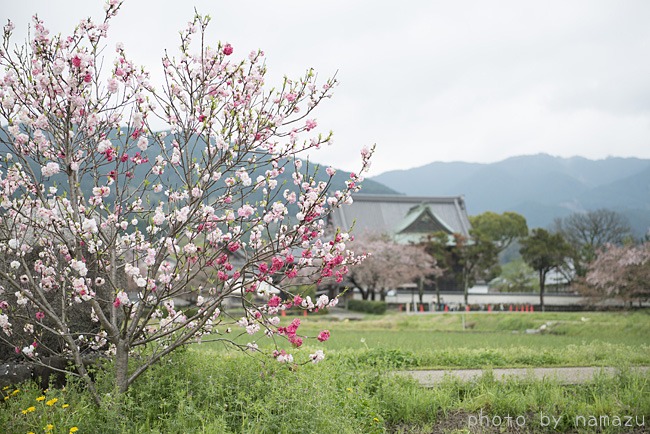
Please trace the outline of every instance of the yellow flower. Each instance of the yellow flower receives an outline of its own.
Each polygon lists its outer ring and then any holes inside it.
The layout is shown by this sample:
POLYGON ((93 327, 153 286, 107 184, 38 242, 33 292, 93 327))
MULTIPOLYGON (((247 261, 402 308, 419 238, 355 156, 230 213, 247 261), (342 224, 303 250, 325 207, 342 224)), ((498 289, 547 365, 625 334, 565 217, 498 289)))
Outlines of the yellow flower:
POLYGON ((63 403, 62 408, 66 409, 65 408, 69 407, 69 404, 64 404, 63 403))
POLYGON ((11 395, 13 396, 19 393, 20 391, 20 389, 17 389, 13 391, 11 395))
POLYGON ((54 427, 54 425, 53 424, 49 424, 44 427, 45 432, 48 433, 52 432, 52 431, 54 427))
POLYGON ((22 410, 22 414, 26 414, 30 412, 34 412, 35 411, 35 407, 32 406, 24 410, 22 410))
POLYGON ((59 400, 56 398, 54 398, 46 402, 46 405, 51 406, 52 406, 59 400))
POLYGON ((74 433, 78 431, 78 428, 75 426, 74 426, 70 428, 69 432, 70 434, 74 433))
POLYGON ((36 398, 36 401, 40 401, 38 402, 45 400, 45 396, 40 396, 36 398))
POLYGON ((2 390, 3 390, 3 391, 8 389, 11 387, 9 386, 4 386, 2 390))

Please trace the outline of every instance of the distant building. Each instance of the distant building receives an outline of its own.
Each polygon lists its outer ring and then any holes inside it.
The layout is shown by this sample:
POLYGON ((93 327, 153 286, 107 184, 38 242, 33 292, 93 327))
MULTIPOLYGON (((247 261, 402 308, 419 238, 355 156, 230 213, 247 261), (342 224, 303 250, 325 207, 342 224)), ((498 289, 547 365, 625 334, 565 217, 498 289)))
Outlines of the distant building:
MULTIPOLYGON (((370 234, 386 234, 391 236, 397 244, 419 244, 427 241, 432 234, 443 232, 448 235, 448 245, 452 246, 455 242, 454 234, 459 234, 470 239, 469 232, 471 228, 463 196, 443 197, 427 197, 415 196, 358 194, 353 196, 353 204, 336 209, 330 216, 331 227, 349 228, 353 225, 353 234, 357 235, 370 234)), ((440 290, 447 291, 458 291, 462 289, 453 277, 449 276, 437 279, 437 284, 440 290)), ((433 281, 427 281, 424 285, 424 290, 430 292, 434 290, 433 281)), ((400 288, 411 287, 407 283, 400 288)))
POLYGON ((373 233, 381 233, 391 235, 397 243, 403 244, 423 242, 430 235, 437 232, 445 232, 450 235, 456 233, 469 237, 470 224, 463 196, 443 197, 423 197, 392 195, 370 195, 358 194, 353 196, 353 201, 351 205, 338 208, 331 214, 330 221, 333 227, 349 228, 354 225, 354 234, 373 233))

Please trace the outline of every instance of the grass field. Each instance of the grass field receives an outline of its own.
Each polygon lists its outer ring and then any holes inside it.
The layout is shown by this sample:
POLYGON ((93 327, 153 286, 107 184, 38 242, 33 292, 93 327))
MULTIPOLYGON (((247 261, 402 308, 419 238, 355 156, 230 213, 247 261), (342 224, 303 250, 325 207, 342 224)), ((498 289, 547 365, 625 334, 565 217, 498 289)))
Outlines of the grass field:
MULTIPOLYGON (((650 432, 650 376, 626 369, 634 365, 650 365, 650 313, 628 313, 471 314, 391 315, 367 317, 360 321, 335 321, 323 314, 302 318, 301 333, 314 335, 323 329, 330 329, 332 338, 324 344, 309 338, 301 349, 291 351, 298 362, 317 349, 325 349, 327 356, 322 363, 289 367, 267 359, 254 358, 213 343, 195 345, 175 355, 142 376, 137 384, 121 399, 114 395, 112 377, 100 373, 100 388, 108 399, 107 405, 97 410, 84 390, 71 383, 66 390, 52 390, 43 395, 32 383, 3 391, 7 397, 0 415, 0 432, 20 433, 49 431, 69 433, 73 426, 80 432, 187 433, 458 433, 575 433, 608 432, 643 433, 650 432), (389 374, 397 368, 443 368, 515 366, 574 366, 578 365, 615 366, 623 368, 616 376, 600 375, 584 385, 568 386, 548 381, 519 380, 495 381, 489 371, 479 380, 470 383, 451 379, 427 390, 412 380, 389 374), (631 416, 634 427, 613 426, 616 420, 625 422, 631 416), (544 332, 529 334, 526 330, 545 328, 544 332), (588 425, 597 419, 599 426, 588 425)), ((268 347, 270 341, 264 337, 259 343, 268 347)))
MULTIPOLYGON (((353 353, 367 350, 401 352, 409 361, 402 367, 433 368, 537 367, 558 366, 619 366, 650 365, 650 314, 646 312, 595 313, 515 313, 431 314, 367 316, 361 321, 339 321, 317 315, 301 319, 301 332, 314 337, 322 328, 330 330, 332 338, 323 347, 331 352, 353 353)), ((256 341, 263 347, 271 344, 266 338, 256 341)), ((246 335, 241 342, 251 339, 246 335)))

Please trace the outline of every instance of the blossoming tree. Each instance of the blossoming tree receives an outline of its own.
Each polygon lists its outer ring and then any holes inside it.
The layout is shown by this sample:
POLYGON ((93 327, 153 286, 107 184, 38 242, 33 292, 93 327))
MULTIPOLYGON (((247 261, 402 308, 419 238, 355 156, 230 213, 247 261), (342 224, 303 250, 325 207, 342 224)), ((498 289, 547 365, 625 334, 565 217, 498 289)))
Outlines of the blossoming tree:
MULTIPOLYGON (((2 152, 0 167, 0 284, 0 344, 37 363, 43 355, 58 355, 71 361, 99 405, 102 400, 88 371, 86 353, 102 352, 113 361, 117 391, 124 392, 145 370, 176 349, 201 339, 227 341, 245 350, 261 353, 254 340, 265 335, 278 344, 270 355, 281 362, 304 363, 323 359, 322 351, 295 356, 279 343, 284 339, 297 348, 303 343, 297 319, 285 326, 278 315, 285 309, 316 309, 335 305, 337 300, 262 294, 271 285, 277 289, 298 276, 343 278, 349 266, 362 260, 345 246, 350 238, 345 228, 328 230, 325 219, 332 209, 351 202, 351 193, 357 190, 363 177, 352 173, 343 190, 329 191, 334 169, 327 167, 325 179, 317 182, 309 165, 301 163, 300 154, 329 143, 332 135, 316 135, 312 111, 331 94, 335 79, 318 84, 313 70, 297 80, 286 79, 277 89, 265 90, 263 53, 256 50, 240 61, 230 44, 207 45, 203 37, 210 18, 197 15, 181 33, 180 54, 162 58, 165 84, 154 88, 146 71, 132 62, 119 44, 111 64, 100 55, 110 22, 120 9, 121 1, 109 0, 103 22, 83 20, 70 36, 50 35, 43 22, 34 16, 29 45, 11 46, 13 23, 6 24, 0 56, 0 145, 2 152), (193 292, 199 310, 185 311, 174 305, 174 297, 193 292), (239 297, 244 315, 230 315, 223 302, 228 297, 239 297), (246 344, 232 338, 237 329, 251 338, 246 344), (152 121, 165 122, 165 132, 155 132, 152 121), (256 303, 247 293, 258 293, 266 301, 256 303), (278 184, 281 175, 291 174, 290 183, 278 184)), ((359 174, 367 170, 372 150, 363 148, 359 174)), ((316 338, 324 342, 330 334, 323 330, 316 338)))
POLYGON ((373 233, 365 233, 355 239, 353 245, 355 250, 368 252, 369 254, 363 263, 353 268, 349 275, 349 279, 359 290, 364 300, 370 299, 375 300, 377 293, 384 302, 388 290, 397 288, 401 285, 413 283, 417 281, 421 286, 426 278, 439 276, 443 271, 437 266, 435 258, 425 252, 424 247, 412 244, 402 245, 398 244, 385 234, 373 233))
POLYGON ((631 305, 635 302, 641 304, 650 300, 650 290, 647 283, 650 276, 650 243, 646 242, 640 245, 629 245, 619 246, 611 244, 607 244, 597 252, 597 257, 590 265, 585 279, 586 287, 582 287, 584 294, 598 300, 617 299, 631 305))

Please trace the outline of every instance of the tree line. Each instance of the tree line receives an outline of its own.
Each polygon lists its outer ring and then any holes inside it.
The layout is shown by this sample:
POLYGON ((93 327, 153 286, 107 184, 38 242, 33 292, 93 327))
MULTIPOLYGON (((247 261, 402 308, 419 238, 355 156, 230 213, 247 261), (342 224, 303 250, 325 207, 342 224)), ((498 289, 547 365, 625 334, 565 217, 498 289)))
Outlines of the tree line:
POLYGON ((420 303, 423 299, 423 286, 434 287, 439 305, 441 288, 450 283, 464 292, 464 304, 468 304, 468 290, 478 282, 489 282, 499 277, 496 287, 502 291, 539 291, 540 305, 544 310, 544 297, 547 289, 549 273, 553 272, 562 277, 566 285, 596 301, 606 298, 614 298, 625 303, 641 302, 650 299, 646 276, 650 273, 650 243, 646 240, 634 240, 629 223, 621 214, 606 208, 571 214, 564 218, 558 218, 550 228, 536 228, 529 230, 525 217, 513 212, 496 213, 488 212, 469 218, 472 226, 469 237, 441 232, 430 234, 418 244, 398 245, 387 234, 361 234, 354 243, 359 247, 373 253, 361 264, 352 269, 348 279, 359 289, 364 299, 385 299, 388 290, 404 284, 417 285, 420 303), (502 264, 500 258, 514 247, 519 255, 518 259, 502 264))

